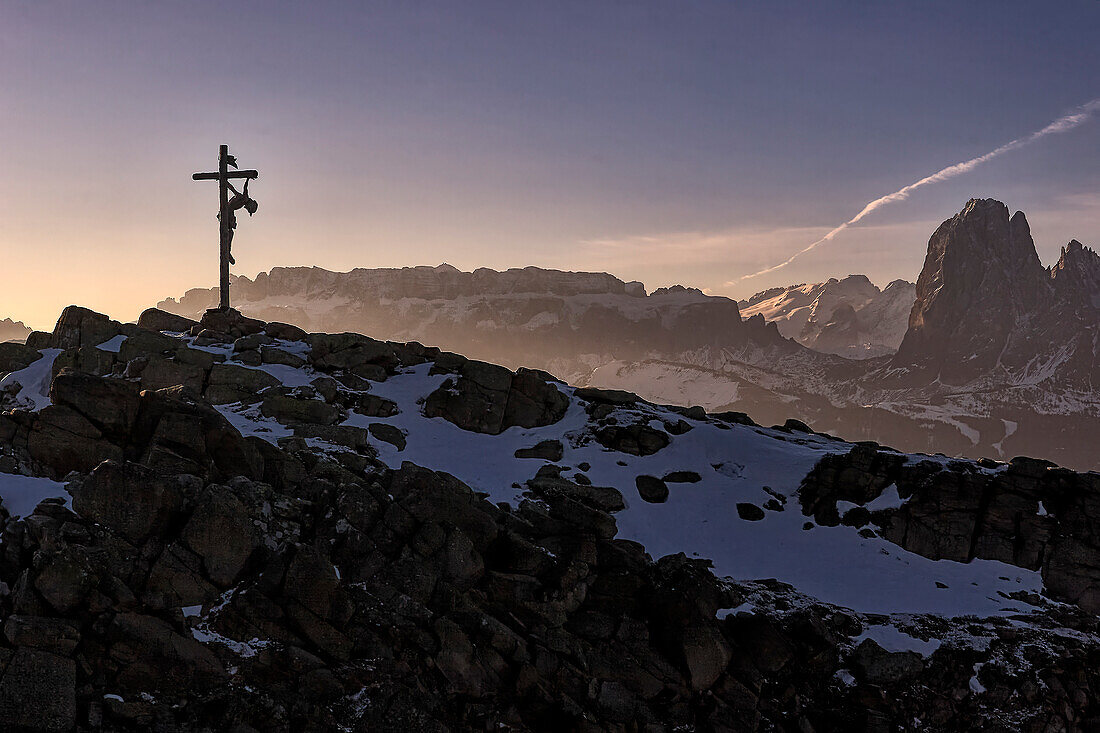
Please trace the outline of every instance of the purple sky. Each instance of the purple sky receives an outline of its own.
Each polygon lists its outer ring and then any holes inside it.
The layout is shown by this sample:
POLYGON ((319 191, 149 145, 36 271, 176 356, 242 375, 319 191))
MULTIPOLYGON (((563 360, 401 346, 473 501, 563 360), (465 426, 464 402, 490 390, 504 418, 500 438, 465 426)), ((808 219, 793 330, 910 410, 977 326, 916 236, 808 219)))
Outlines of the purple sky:
POLYGON ((242 222, 234 247, 241 275, 300 263, 340 269, 449 262, 461 268, 527 266, 605 270, 655 287, 678 282, 738 297, 765 287, 863 272, 877 282, 916 277, 931 230, 973 196, 993 196, 1028 214, 1045 263, 1070 236, 1100 245, 1100 118, 1010 153, 875 212, 783 270, 741 283, 740 276, 776 264, 857 214, 869 201, 1039 129, 1100 93, 1100 4, 1094 0, 1058 2, 766 3, 532 3, 12 2, 0 7, 0 133, 4 149, 0 181, 0 250, 5 262, 0 314, 48 327, 63 306, 75 301, 128 319, 165 296, 217 283, 215 186, 190 181, 191 172, 213 167, 218 143, 227 142, 245 166, 259 168, 259 214, 242 222))

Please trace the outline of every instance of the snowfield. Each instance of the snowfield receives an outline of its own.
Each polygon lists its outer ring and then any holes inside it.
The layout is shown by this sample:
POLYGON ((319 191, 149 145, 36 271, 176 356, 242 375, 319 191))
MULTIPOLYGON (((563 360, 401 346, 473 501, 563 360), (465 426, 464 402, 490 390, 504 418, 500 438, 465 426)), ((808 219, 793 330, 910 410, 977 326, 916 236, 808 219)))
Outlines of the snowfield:
MULTIPOLYGON (((846 453, 852 445, 826 436, 688 418, 664 408, 642 403, 624 410, 643 412, 653 426, 686 421, 692 428, 653 455, 638 457, 610 450, 592 440, 583 401, 573 397, 574 387, 558 385, 571 401, 564 418, 550 426, 528 429, 513 427, 496 436, 466 431, 444 419, 424 417, 422 402, 450 376, 429 374, 432 364, 427 362, 370 385, 370 393, 394 401, 400 410, 390 418, 368 417, 352 412, 343 424, 364 428, 383 422, 401 430, 408 440, 404 450, 371 435, 371 442, 381 460, 394 469, 405 461, 452 474, 493 501, 515 506, 528 499, 524 483, 549 461, 515 458, 515 452, 546 440, 559 440, 564 448, 562 477, 571 478, 587 463, 585 474, 595 486, 612 486, 622 493, 627 508, 615 514, 620 537, 640 542, 654 558, 676 553, 712 560, 715 574, 736 580, 777 579, 816 599, 867 614, 920 614, 988 616, 1031 612, 1034 608, 1004 596, 1017 591, 1042 592, 1040 574, 986 559, 963 563, 925 559, 877 537, 862 537, 854 527, 806 527, 797 496, 802 478, 828 453, 846 453), (696 483, 668 483, 670 494, 665 503, 649 503, 640 498, 634 479, 643 474, 661 478, 674 471, 693 471, 702 478, 696 483), (780 501, 783 510, 769 509, 758 522, 740 518, 737 503, 765 504, 770 498, 780 501)), ((11 513, 28 514, 40 498, 65 495, 63 485, 41 479, 0 475, 0 494, 11 513)), ((20 400, 38 410, 48 403, 49 370, 58 350, 46 350, 38 362, 4 378, 2 384, 20 383, 20 400)), ((232 404, 217 408, 243 434, 257 435, 273 443, 294 433, 275 420, 261 416, 257 405, 232 404)), ((257 366, 291 388, 307 385, 319 375, 308 367, 257 366)), ((875 510, 901 504, 894 486, 868 507, 875 510)), ((309 350, 303 342, 285 342, 278 346, 302 356, 309 350)), ((309 444, 334 452, 348 449, 311 438, 309 444)), ((201 348, 233 359, 231 346, 201 348)), ((928 456, 911 456, 909 460, 929 460, 928 456)))

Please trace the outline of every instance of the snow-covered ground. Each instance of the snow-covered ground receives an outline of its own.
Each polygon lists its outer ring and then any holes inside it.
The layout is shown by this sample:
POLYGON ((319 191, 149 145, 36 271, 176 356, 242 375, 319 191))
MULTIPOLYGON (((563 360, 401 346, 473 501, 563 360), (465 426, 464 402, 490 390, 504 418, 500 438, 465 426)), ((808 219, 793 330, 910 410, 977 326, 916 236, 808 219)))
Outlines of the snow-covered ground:
POLYGON ((11 516, 27 517, 41 501, 48 498, 59 498, 64 500, 66 506, 71 506, 71 498, 64 483, 48 479, 4 473, 0 473, 0 499, 11 516))
MULTIPOLYGON (((651 456, 638 457, 608 450, 593 440, 583 402, 572 397, 573 387, 559 387, 572 398, 566 416, 554 425, 529 429, 513 427, 496 436, 465 431, 442 418, 425 418, 421 402, 449 376, 428 374, 432 364, 421 364, 372 385, 371 393, 395 401, 400 411, 387 419, 351 414, 344 424, 362 427, 384 422, 402 430, 408 438, 404 450, 371 436, 380 459, 395 469, 404 461, 450 473, 493 500, 516 505, 525 498, 524 485, 545 461, 514 458, 515 451, 552 438, 564 444, 563 477, 574 476, 582 463, 590 464, 586 474, 594 485, 616 487, 624 497, 626 508, 616 513, 620 537, 640 541, 654 558, 679 552, 712 560, 716 574, 739 580, 774 578, 822 601, 864 613, 891 614, 991 615, 1029 611, 1030 607, 1001 595, 1016 591, 1042 591, 1040 574, 992 561, 934 561, 906 551, 882 539, 862 537, 856 529, 844 526, 803 528, 807 520, 800 512, 797 494, 801 480, 825 454, 849 451, 850 444, 813 434, 792 433, 707 420, 687 420, 692 430, 672 437, 670 445, 651 456), (662 477, 673 471, 695 471, 702 479, 695 483, 669 483, 670 495, 665 503, 653 504, 641 500, 634 480, 640 475, 662 477), (777 494, 786 500, 783 511, 768 510, 758 522, 740 518, 736 505, 744 501, 760 507, 777 494)), ((46 495, 65 496, 62 484, 17 476, 0 476, 0 492, 11 513, 27 513, 46 495)), ((4 377, 3 384, 19 381, 21 398, 38 409, 48 402, 49 373, 57 350, 50 350, 28 368, 4 377)), ((237 404, 218 408, 238 430, 275 442, 292 431, 251 408, 237 404)), ((319 375, 308 367, 257 366, 292 388, 308 384, 319 375)), ((659 407, 641 404, 636 407, 654 427, 687 418, 659 407)), ((281 343, 282 348, 304 355, 308 347, 302 343, 281 343)), ((879 498, 882 505, 901 502, 895 491, 879 498)), ((232 359, 230 347, 205 347, 232 359)), ((311 438, 310 443, 333 450, 345 450, 311 438)))
MULTIPOLYGON (((613 486, 623 494, 627 508, 616 514, 620 537, 640 541, 654 558, 679 552, 712 560, 716 574, 737 579, 776 578, 824 601, 868 613, 932 613, 948 615, 985 615, 1026 610, 1026 605, 1004 599, 998 592, 1041 591, 1039 574, 994 561, 934 561, 906 551, 882 539, 861 538, 856 529, 841 526, 802 528, 807 519, 799 510, 796 493, 802 479, 826 453, 847 451, 851 445, 815 435, 792 435, 756 427, 687 420, 694 428, 654 455, 638 457, 607 450, 594 441, 579 445, 587 419, 581 400, 573 400, 565 417, 553 426, 528 429, 513 427, 496 436, 467 432, 441 418, 424 418, 419 402, 442 383, 447 375, 428 375, 429 365, 421 365, 378 384, 371 392, 395 401, 401 412, 390 418, 351 417, 347 424, 389 423, 408 433, 404 451, 382 441, 373 441, 383 461, 395 468, 404 460, 455 475, 476 490, 487 492, 493 501, 519 502, 524 490, 513 487, 532 477, 543 462, 514 458, 514 451, 550 439, 560 439, 566 449, 559 465, 574 467, 586 462, 592 467, 585 473, 596 486, 613 486), (666 503, 650 505, 639 497, 634 478, 643 474, 661 477, 677 470, 696 471, 703 479, 697 483, 669 483, 670 495, 666 503), (765 486, 789 498, 784 512, 767 511, 762 521, 740 519, 735 506, 741 501, 761 505, 770 498, 765 486)), ((676 422, 682 416, 646 405, 654 420, 676 422)))
POLYGON ((0 393, 11 391, 14 395, 14 400, 17 405, 38 411, 50 404, 49 389, 52 379, 52 370, 55 359, 61 353, 61 349, 45 349, 40 351, 42 356, 24 369, 6 374, 0 381, 0 393))

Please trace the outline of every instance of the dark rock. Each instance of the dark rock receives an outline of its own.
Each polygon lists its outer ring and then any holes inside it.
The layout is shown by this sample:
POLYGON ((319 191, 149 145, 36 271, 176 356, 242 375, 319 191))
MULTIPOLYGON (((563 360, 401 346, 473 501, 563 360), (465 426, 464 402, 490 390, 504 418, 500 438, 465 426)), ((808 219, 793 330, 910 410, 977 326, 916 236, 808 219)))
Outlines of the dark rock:
POLYGON ((236 402, 251 403, 260 401, 260 393, 269 388, 282 385, 278 379, 264 371, 231 364, 216 364, 211 368, 205 398, 213 404, 228 404, 236 402))
POLYGON ((155 617, 133 613, 120 613, 115 616, 107 632, 111 642, 110 656, 120 667, 118 675, 119 692, 142 691, 177 694, 181 690, 197 691, 211 688, 225 680, 226 673, 212 651, 192 638, 180 635, 169 624, 155 617))
POLYGON ((33 616, 11 615, 5 619, 3 626, 4 636, 12 646, 30 648, 63 656, 71 656, 80 642, 81 637, 79 628, 74 623, 61 619, 33 616))
POLYGON ((696 471, 675 471, 667 473, 662 479, 665 483, 696 483, 701 481, 701 477, 696 471))
POLYGON ((650 503, 664 503, 667 499, 669 495, 669 490, 664 480, 648 475, 640 475, 636 477, 636 485, 640 496, 644 500, 650 503))
POLYGON ((137 323, 140 328, 157 332, 167 331, 177 333, 186 333, 199 324, 196 321, 155 308, 149 308, 142 312, 138 319, 137 323))
POLYGON ((76 699, 76 665, 73 660, 40 651, 17 649, 6 667, 0 680, 0 718, 7 730, 40 733, 63 733, 75 729, 77 708, 76 699))
POLYGON ((260 350, 261 362, 265 364, 274 364, 285 365, 294 368, 299 368, 303 366, 307 363, 305 359, 276 346, 266 346, 260 350))
POLYGON ((761 508, 752 503, 740 502, 736 504, 736 509, 739 517, 744 520, 757 521, 764 519, 765 513, 761 508))
POLYGON ((203 367, 154 356, 147 358, 147 364, 141 372, 141 385, 143 389, 154 390, 169 388, 180 386, 185 387, 198 397, 202 392, 205 375, 203 367))
POLYGON ((6 373, 21 370, 39 359, 42 355, 37 350, 15 342, 0 343, 0 373, 6 373))
POLYGON ((206 575, 216 584, 223 587, 232 585, 262 541, 244 504, 225 487, 211 486, 202 498, 181 534, 181 539, 201 558, 206 575))
POLYGON ((574 390, 574 397, 589 402, 619 406, 627 406, 635 404, 642 400, 638 395, 624 390, 604 389, 589 387, 579 387, 574 390))
POLYGON ((101 378, 90 375, 71 372, 62 372, 55 377, 50 388, 50 397, 53 404, 71 408, 89 421, 104 434, 116 436, 126 435, 131 431, 136 420, 140 402, 138 392, 131 384, 118 380, 101 378))
MULTIPOLYGON (((49 340, 49 347, 64 349, 97 346, 122 333, 122 325, 116 321, 112 321, 108 316, 77 306, 68 306, 63 311, 49 340)), ((29 338, 27 346, 32 345, 29 338)), ((36 346, 36 348, 47 348, 44 346, 36 346)))
POLYGON ((514 453, 515 458, 529 458, 545 460, 553 462, 561 461, 563 454, 563 445, 559 440, 553 439, 541 441, 533 447, 517 449, 514 453))
POLYGON ((667 433, 644 424, 636 424, 627 426, 610 425, 596 430, 596 439, 602 445, 610 449, 638 456, 644 456, 654 454, 669 444, 670 439, 667 433))
POLYGON ((186 479, 161 477, 146 467, 128 462, 122 464, 106 460, 97 466, 86 479, 71 482, 68 489, 73 496, 73 508, 78 514, 115 530, 135 545, 140 545, 152 535, 163 533, 181 513, 184 507, 186 479))
POLYGON ((460 376, 448 380, 439 388, 428 396, 424 406, 424 414, 430 417, 441 417, 466 430, 495 435, 511 426, 539 427, 555 423, 564 415, 569 403, 568 398, 551 383, 545 381, 532 371, 521 369, 514 374, 505 368, 476 361, 464 361, 458 368, 460 376))
POLYGON ((888 652, 871 639, 865 639, 855 650, 852 659, 857 670, 863 678, 874 684, 883 684, 896 683, 914 677, 924 669, 923 659, 918 652, 888 652))
POLYGON ((306 340, 307 333, 302 329, 296 326, 290 324, 275 322, 268 322, 265 327, 265 332, 273 338, 293 342, 306 340))
POLYGON ((356 333, 343 333, 339 334, 310 334, 305 338, 310 347, 309 360, 317 368, 323 371, 328 371, 338 369, 347 370, 367 378, 372 374, 377 374, 371 367, 379 367, 389 373, 400 363, 392 347, 386 343, 356 333))
POLYGON ((110 459, 121 460, 123 456, 122 449, 108 441, 100 430, 86 418, 71 408, 61 405, 50 405, 40 411, 33 422, 28 439, 28 450, 32 459, 48 469, 52 476, 59 478, 73 470, 88 472, 102 461, 110 459))
POLYGON ((275 394, 265 396, 261 406, 261 412, 264 416, 273 418, 285 424, 302 423, 310 423, 318 425, 333 425, 341 419, 343 413, 339 408, 318 400, 297 398, 275 394))
POLYGON ((404 432, 394 426, 383 423, 369 423, 368 428, 370 434, 379 440, 392 444, 400 451, 405 449, 406 445, 406 438, 404 432))
POLYGON ((232 308, 226 309, 214 308, 206 311, 199 322, 200 335, 203 330, 216 334, 228 336, 230 341, 240 337, 261 332, 265 329, 265 324, 261 321, 243 316, 240 312, 232 308))

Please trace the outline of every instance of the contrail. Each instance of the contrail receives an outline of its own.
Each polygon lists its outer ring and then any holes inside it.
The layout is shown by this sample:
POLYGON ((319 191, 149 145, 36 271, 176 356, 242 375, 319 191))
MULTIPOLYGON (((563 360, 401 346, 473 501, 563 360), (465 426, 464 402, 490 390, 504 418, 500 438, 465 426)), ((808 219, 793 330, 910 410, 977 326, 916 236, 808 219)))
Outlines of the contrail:
POLYGON ((790 264, 800 256, 831 240, 850 226, 855 224, 882 206, 907 199, 913 191, 926 185, 947 180, 968 172, 985 162, 1006 153, 1026 146, 1045 136, 1070 130, 1084 123, 1100 110, 1100 97, 1079 107, 1074 111, 1059 118, 1040 130, 1023 137, 1015 139, 986 154, 947 167, 899 190, 870 202, 854 217, 777 265, 740 277, 741 281, 776 271, 790 264))

